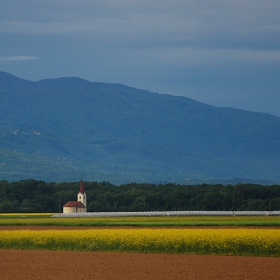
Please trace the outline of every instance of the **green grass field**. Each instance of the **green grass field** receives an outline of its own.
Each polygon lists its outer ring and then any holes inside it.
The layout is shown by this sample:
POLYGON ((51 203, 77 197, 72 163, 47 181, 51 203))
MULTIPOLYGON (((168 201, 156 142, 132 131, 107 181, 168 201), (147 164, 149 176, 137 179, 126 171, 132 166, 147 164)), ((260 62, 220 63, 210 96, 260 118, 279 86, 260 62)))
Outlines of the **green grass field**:
POLYGON ((34 214, 22 213, 16 214, 0 214, 0 226, 79 226, 123 226, 146 227, 156 227, 160 226, 167 227, 185 226, 183 227, 194 226, 248 226, 271 227, 276 227, 280 226, 280 216, 184 216, 144 217, 99 217, 77 218, 53 218, 51 213, 34 214))

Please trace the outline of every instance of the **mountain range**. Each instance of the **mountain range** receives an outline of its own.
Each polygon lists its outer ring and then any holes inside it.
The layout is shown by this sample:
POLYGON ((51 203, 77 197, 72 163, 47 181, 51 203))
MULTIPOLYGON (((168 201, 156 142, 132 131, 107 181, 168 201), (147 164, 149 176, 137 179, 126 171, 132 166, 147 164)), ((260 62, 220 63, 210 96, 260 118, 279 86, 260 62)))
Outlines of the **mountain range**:
POLYGON ((69 78, 47 79, 34 82, 22 79, 5 72, 0 72, 0 179, 11 181, 33 178, 48 181, 77 181, 82 174, 85 180, 106 181, 118 184, 130 182, 166 182, 189 183, 207 181, 234 181, 280 182, 280 118, 267 114, 228 108, 215 107, 184 97, 161 94, 117 84, 90 82, 80 78, 69 78))

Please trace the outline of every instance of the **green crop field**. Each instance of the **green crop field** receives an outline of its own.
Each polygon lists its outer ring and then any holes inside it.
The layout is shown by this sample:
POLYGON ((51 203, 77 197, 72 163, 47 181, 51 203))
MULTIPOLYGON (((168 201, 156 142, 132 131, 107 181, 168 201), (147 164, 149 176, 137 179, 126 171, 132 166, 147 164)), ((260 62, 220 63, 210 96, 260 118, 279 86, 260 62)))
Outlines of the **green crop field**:
POLYGON ((36 214, 0 214, 0 226, 35 226, 37 225, 44 226, 116 226, 152 227, 155 226, 171 227, 182 226, 238 226, 243 226, 276 227, 280 226, 280 216, 181 216, 147 217, 103 217, 71 218, 52 218, 50 213, 44 213, 35 215, 36 214))

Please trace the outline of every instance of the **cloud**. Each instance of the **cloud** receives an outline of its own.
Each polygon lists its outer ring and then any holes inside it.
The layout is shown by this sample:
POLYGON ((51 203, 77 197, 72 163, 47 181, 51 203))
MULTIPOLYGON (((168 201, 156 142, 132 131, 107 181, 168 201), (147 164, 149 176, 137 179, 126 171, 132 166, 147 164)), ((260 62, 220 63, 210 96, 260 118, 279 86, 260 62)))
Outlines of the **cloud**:
POLYGON ((155 0, 131 1, 124 0, 116 1, 109 0, 99 1, 37 1, 29 1, 28 6, 21 1, 14 1, 17 5, 6 5, 5 14, 9 11, 10 17, 0 15, 0 32, 31 35, 42 35, 57 36, 62 34, 76 36, 82 34, 96 38, 101 44, 114 47, 131 47, 170 46, 176 46, 214 48, 246 48, 251 49, 256 48, 279 48, 280 40, 279 4, 272 1, 251 0, 230 2, 205 0, 201 1, 182 0, 164 1, 155 0))
POLYGON ((38 57, 32 56, 11 56, 7 57, 2 57, 1 60, 4 61, 12 61, 10 62, 17 61, 23 61, 34 60, 38 59, 38 57))
POLYGON ((95 0, 10 0, 1 2, 0 17, 0 61, 27 61, 34 60, 27 69, 25 63, 0 63, 4 70, 30 80, 66 76, 78 76, 93 81, 116 82, 163 93, 185 95, 201 101, 222 106, 237 106, 244 100, 244 107, 260 110, 264 109, 280 116, 279 105, 280 37, 280 1, 270 0, 238 0, 234 1, 212 0, 195 1, 191 0, 105 0, 101 1, 95 0), (16 54, 36 54, 36 56, 13 56, 16 54))

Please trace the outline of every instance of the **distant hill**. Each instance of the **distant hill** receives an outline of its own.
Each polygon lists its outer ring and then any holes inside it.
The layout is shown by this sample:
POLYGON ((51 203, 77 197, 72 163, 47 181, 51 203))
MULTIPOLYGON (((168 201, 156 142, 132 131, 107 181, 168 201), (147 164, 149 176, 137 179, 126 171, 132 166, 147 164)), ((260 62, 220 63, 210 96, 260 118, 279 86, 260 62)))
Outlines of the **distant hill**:
POLYGON ((76 181, 82 173, 86 180, 107 181, 116 183, 133 182, 189 182, 213 180, 230 180, 230 178, 244 178, 244 180, 280 182, 280 118, 268 114, 251 112, 229 108, 219 108, 207 105, 188 98, 155 93, 118 84, 110 84, 91 82, 78 78, 68 78, 50 79, 33 82, 21 79, 4 72, 0 72, 0 179, 12 181, 31 178, 49 181, 76 181))

